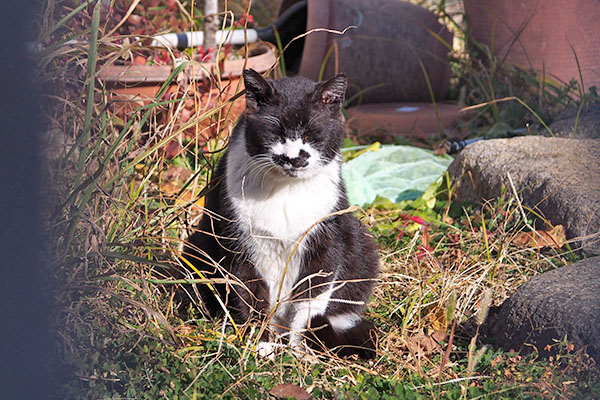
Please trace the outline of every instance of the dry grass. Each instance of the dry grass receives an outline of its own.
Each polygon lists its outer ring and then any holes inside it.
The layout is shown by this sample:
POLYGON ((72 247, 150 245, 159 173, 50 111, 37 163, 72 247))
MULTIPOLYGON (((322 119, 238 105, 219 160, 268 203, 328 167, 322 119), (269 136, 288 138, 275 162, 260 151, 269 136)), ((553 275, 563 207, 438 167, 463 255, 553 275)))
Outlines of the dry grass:
POLYGON ((490 305, 498 305, 522 283, 539 272, 565 265, 576 256, 570 252, 524 249, 511 245, 511 239, 527 226, 512 193, 490 204, 462 209, 452 204, 447 193, 440 192, 434 205, 431 200, 399 205, 374 206, 358 214, 372 229, 380 244, 383 274, 366 314, 377 324, 378 357, 372 362, 338 358, 331 354, 298 358, 286 349, 273 360, 257 358, 254 351, 262 324, 249 324, 233 328, 227 319, 209 321, 197 310, 186 316, 178 315, 174 292, 182 282, 171 277, 185 234, 198 218, 203 190, 233 126, 232 99, 207 92, 226 83, 215 78, 201 83, 179 80, 176 73, 152 101, 131 102, 117 101, 95 76, 104 66, 120 57, 131 59, 140 50, 136 40, 104 36, 112 27, 97 2, 77 7, 48 1, 40 18, 46 49, 40 56, 39 79, 47 93, 46 116, 49 126, 47 150, 50 205, 48 228, 55 239, 50 264, 60 285, 56 295, 60 307, 56 314, 57 350, 64 364, 58 377, 63 397, 212 398, 215 393, 227 398, 268 398, 270 389, 280 383, 294 383, 310 391, 316 398, 370 398, 463 397, 517 395, 530 392, 539 397, 568 397, 579 392, 566 378, 588 382, 585 356, 568 356, 560 363, 541 364, 509 354, 481 351, 483 343, 473 339, 478 331, 460 331, 459 326, 470 318, 480 324, 490 305), (423 216, 429 226, 403 222, 405 214, 423 216), (67 38, 77 42, 60 46, 67 38))

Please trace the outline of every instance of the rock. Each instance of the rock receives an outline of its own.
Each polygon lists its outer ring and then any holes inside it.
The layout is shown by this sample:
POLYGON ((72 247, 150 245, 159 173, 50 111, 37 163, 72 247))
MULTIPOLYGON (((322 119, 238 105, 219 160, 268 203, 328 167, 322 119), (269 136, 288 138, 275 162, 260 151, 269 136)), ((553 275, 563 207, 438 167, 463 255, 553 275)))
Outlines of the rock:
POLYGON ((538 136, 530 136, 507 139, 497 139, 481 141, 469 145, 460 153, 449 167, 449 171, 452 182, 456 183, 455 200, 477 202, 498 197, 504 184, 509 194, 512 192, 508 177, 509 173, 523 203, 530 207, 535 207, 554 225, 564 225, 568 239, 579 238, 573 247, 581 246, 584 250, 596 255, 600 255, 600 141, 588 139, 549 138, 538 136))
POLYGON ((574 344, 576 350, 585 346, 588 354, 600 363, 600 257, 592 257, 567 266, 546 272, 535 277, 523 285, 503 303, 498 314, 490 324, 497 344, 506 350, 520 350, 527 353, 534 349, 526 344, 534 345, 542 356, 551 353, 544 349, 548 344, 552 345, 566 337, 569 343, 574 344))
MULTIPOLYGON (((591 104, 583 107, 579 117, 575 138, 580 139, 600 139, 600 104, 591 104)), ((577 119, 578 106, 564 111, 558 115, 550 126, 550 128, 556 137, 574 138, 574 131, 575 123, 577 119)), ((544 136, 550 135, 546 130, 544 136)))

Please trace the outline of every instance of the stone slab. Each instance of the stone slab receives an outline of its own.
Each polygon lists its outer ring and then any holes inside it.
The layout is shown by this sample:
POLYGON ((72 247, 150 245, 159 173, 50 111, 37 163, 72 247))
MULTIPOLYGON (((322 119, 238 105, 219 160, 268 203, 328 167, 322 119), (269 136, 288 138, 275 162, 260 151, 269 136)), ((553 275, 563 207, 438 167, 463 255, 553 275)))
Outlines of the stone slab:
POLYGON ((467 201, 475 202, 499 197, 503 184, 510 192, 509 174, 523 203, 530 207, 537 207, 553 225, 562 224, 565 228, 568 239, 576 238, 574 247, 580 246, 586 251, 592 254, 600 255, 600 141, 589 139, 550 138, 538 136, 528 136, 508 139, 497 139, 480 141, 467 146, 456 158, 449 168, 451 180, 456 183, 455 200, 460 202, 467 201))

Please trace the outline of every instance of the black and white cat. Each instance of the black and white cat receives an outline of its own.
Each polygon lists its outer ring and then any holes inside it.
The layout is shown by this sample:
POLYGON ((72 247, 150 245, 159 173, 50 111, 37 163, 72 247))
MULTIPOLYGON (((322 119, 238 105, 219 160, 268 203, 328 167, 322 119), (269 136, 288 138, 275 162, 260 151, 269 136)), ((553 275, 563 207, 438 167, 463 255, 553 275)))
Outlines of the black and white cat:
MULTIPOLYGON (((220 297, 241 321, 270 314, 271 340, 276 337, 288 337, 291 346, 297 346, 305 337, 313 348, 318 343, 337 350, 343 355, 356 353, 365 358, 374 357, 373 324, 360 317, 378 276, 378 257, 375 243, 368 231, 351 213, 341 211, 349 207, 341 175, 341 159, 339 150, 344 130, 341 109, 346 87, 345 75, 338 75, 327 81, 318 83, 299 77, 268 81, 252 69, 244 72, 247 107, 234 130, 228 147, 211 181, 205 204, 206 211, 196 232, 190 236, 183 256, 210 278, 221 277, 230 274, 239 284, 216 286, 220 297)), ((211 291, 205 287, 200 289, 204 302, 211 313, 217 313, 220 307, 211 291)), ((260 352, 269 353, 269 342, 262 342, 260 352)))

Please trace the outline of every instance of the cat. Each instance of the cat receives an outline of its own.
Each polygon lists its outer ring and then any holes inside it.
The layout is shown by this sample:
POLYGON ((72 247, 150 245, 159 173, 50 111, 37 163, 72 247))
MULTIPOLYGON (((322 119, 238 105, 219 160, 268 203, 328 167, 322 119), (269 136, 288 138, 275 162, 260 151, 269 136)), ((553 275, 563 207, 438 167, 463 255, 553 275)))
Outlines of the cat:
MULTIPOLYGON (((344 132, 341 108, 347 83, 343 73, 319 84, 302 77, 267 80, 253 69, 243 71, 246 94, 246 108, 233 131, 228 147, 220 161, 210 183, 203 216, 196 232, 189 237, 182 255, 208 278, 229 278, 232 284, 198 287, 205 306, 213 316, 225 305, 242 322, 254 316, 263 317, 270 314, 271 339, 287 337, 292 348, 299 346, 303 339, 313 349, 323 345, 342 355, 357 354, 365 359, 375 356, 374 324, 361 316, 380 272, 376 243, 365 226, 346 210, 349 206, 341 176, 341 158, 339 150, 344 132)), ((269 341, 262 340, 260 351, 270 353, 269 341)))

